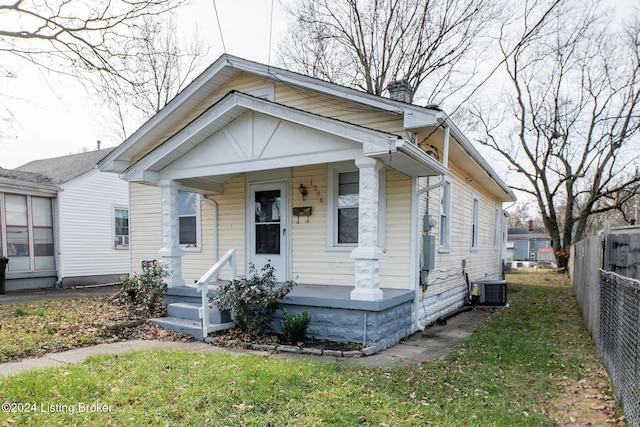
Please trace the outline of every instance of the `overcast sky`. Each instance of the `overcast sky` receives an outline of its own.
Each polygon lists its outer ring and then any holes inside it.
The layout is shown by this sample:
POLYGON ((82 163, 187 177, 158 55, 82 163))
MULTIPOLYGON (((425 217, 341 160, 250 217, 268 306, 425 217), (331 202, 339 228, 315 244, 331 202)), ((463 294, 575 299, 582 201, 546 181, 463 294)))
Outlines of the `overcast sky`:
MULTIPOLYGON (((17 78, 0 79, 1 99, 13 113, 14 118, 10 128, 3 122, 3 134, 0 138, 0 167, 11 169, 33 160, 61 156, 95 149, 97 140, 102 140, 102 148, 115 146, 122 142, 116 134, 105 121, 103 113, 97 107, 97 100, 88 98, 82 87, 71 78, 47 74, 32 67, 24 66, 17 70, 17 78)), ((227 53, 264 63, 269 62, 269 17, 271 13, 271 0, 215 0, 220 20, 227 53)), ((192 0, 192 4, 184 8, 180 14, 178 28, 190 33, 197 24, 199 34, 211 47, 205 66, 224 53, 217 24, 212 0, 192 0)), ((278 40, 284 32, 287 18, 278 0, 273 0, 274 24, 272 42, 272 53, 276 49, 278 40)), ((275 63, 272 54, 270 63, 275 63)))

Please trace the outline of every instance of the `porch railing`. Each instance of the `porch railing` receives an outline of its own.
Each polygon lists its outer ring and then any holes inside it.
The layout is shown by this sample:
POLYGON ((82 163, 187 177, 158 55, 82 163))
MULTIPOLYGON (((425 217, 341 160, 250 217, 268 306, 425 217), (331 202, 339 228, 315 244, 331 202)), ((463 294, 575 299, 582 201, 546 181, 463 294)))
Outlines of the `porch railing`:
POLYGON ((203 338, 211 332, 218 330, 226 329, 233 326, 233 322, 226 323, 210 327, 210 314, 211 308, 208 300, 209 284, 212 279, 216 279, 221 269, 228 263, 231 271, 232 278, 237 278, 237 258, 235 249, 229 249, 196 283, 197 290, 201 295, 201 306, 199 309, 199 316, 201 320, 203 332, 203 338))

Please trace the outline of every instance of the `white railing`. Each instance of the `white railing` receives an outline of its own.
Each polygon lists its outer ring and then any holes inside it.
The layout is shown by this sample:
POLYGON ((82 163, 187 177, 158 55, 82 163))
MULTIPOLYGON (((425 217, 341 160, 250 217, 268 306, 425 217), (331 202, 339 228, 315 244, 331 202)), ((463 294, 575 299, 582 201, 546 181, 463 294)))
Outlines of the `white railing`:
POLYGON ((213 332, 215 330, 225 329, 232 326, 234 323, 227 324, 227 323, 219 325, 218 327, 210 328, 210 320, 209 315, 211 310, 208 299, 209 283, 212 279, 217 279, 218 274, 223 267, 228 263, 231 271, 232 279, 237 278, 237 264, 236 249, 229 249, 196 283, 197 291, 201 293, 201 299, 202 303, 198 313, 201 320, 203 331, 203 338, 207 336, 209 332, 213 332))

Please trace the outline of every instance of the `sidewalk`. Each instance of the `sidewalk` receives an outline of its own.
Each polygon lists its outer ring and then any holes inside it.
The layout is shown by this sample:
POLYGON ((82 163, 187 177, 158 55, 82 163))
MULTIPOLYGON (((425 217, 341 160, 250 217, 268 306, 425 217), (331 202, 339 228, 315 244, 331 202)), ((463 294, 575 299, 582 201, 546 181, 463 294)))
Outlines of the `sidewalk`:
MULTIPOLYGON (((183 342, 174 341, 142 340, 124 341, 79 348, 57 353, 49 353, 42 357, 25 359, 14 362, 0 363, 0 376, 14 375, 25 370, 57 366, 74 363, 80 363, 90 356, 105 354, 116 354, 133 351, 160 349, 218 353, 223 352, 238 354, 249 354, 267 357, 302 358, 320 361, 356 364, 372 367, 385 367, 417 365, 427 361, 445 358, 455 347, 459 345, 489 318, 491 312, 487 309, 475 309, 450 318, 445 325, 435 325, 415 334, 398 344, 375 354, 364 357, 353 358, 286 353, 273 353, 264 351, 248 350, 220 347, 199 341, 183 342)), ((0 304, 14 302, 53 298, 70 298, 89 295, 109 295, 119 291, 119 286, 105 286, 88 288, 43 290, 0 295, 0 304)))

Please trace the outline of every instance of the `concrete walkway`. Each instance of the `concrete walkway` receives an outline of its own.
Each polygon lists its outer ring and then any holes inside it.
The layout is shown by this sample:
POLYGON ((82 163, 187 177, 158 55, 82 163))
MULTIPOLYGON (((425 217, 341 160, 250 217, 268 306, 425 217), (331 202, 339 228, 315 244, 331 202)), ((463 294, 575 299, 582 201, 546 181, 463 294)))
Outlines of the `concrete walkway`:
MULTIPOLYGON (((385 350, 369 356, 353 358, 286 353, 273 353, 262 351, 237 349, 221 347, 197 341, 185 342, 150 340, 123 341, 80 348, 57 353, 50 353, 42 357, 24 359, 16 362, 0 363, 0 376, 13 375, 31 369, 51 367, 74 363, 80 363, 90 356, 106 354, 117 354, 132 351, 155 349, 165 349, 202 352, 243 354, 298 359, 311 359, 319 361, 355 364, 372 367, 384 367, 417 365, 421 363, 446 357, 455 347, 459 345, 489 318, 491 311, 487 309, 475 309, 450 318, 445 325, 433 326, 413 335, 400 343, 385 350)), ((119 287, 99 287, 70 290, 58 290, 40 291, 37 295, 29 294, 18 295, 14 294, 0 295, 0 304, 11 302, 50 298, 73 297, 83 295, 108 294, 117 292, 119 287)))

